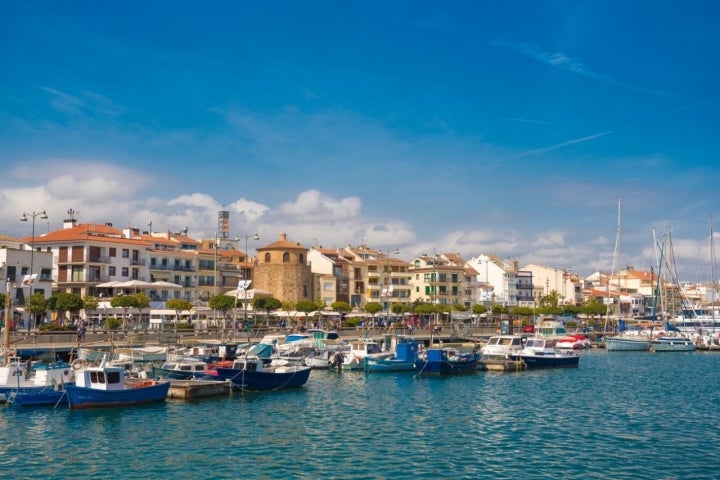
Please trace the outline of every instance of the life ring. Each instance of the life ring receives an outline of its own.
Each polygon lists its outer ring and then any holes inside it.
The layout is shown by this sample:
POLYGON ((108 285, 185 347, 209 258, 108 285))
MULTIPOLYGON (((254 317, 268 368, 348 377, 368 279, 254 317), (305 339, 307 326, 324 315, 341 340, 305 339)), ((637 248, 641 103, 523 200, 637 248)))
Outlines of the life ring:
POLYGON ((74 360, 71 365, 73 369, 74 370, 78 370, 84 368, 88 366, 88 361, 85 359, 81 359, 77 358, 79 359, 74 360))

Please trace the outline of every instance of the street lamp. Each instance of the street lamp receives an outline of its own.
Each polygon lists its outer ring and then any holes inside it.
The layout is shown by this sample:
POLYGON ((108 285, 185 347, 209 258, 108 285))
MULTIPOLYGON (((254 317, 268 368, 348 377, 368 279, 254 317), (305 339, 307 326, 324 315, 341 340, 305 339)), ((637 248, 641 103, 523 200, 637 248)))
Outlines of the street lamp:
MULTIPOLYGON (((254 241, 260 240, 260 236, 257 233, 253 234, 246 234, 241 235, 245 240, 244 246, 245 260, 244 258, 245 267, 243 270, 243 277, 246 281, 243 283, 244 303, 243 326, 247 325, 247 290, 250 286, 252 279, 247 282, 248 270, 247 266, 248 260, 248 241, 251 237, 254 241)), ((236 297, 237 300, 237 294, 236 297)))
MULTIPOLYGON (((45 210, 41 210, 43 211, 37 212, 33 211, 31 214, 23 213, 19 220, 23 222, 28 222, 28 217, 32 218, 31 248, 30 269, 29 273, 30 275, 30 297, 33 293, 34 279, 32 278, 34 266, 34 247, 35 225, 35 221, 36 217, 40 216, 40 219, 45 220, 49 218, 45 210)), ((29 321, 28 325, 28 329, 32 328, 29 321)))

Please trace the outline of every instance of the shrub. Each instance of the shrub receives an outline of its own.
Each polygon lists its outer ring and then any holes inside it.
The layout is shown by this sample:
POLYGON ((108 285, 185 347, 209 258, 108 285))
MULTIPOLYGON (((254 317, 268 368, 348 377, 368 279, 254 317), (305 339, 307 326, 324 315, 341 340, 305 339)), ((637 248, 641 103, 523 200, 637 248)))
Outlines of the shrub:
POLYGON ((104 328, 108 330, 117 330, 123 322, 121 320, 115 317, 110 317, 105 320, 104 324, 104 328))

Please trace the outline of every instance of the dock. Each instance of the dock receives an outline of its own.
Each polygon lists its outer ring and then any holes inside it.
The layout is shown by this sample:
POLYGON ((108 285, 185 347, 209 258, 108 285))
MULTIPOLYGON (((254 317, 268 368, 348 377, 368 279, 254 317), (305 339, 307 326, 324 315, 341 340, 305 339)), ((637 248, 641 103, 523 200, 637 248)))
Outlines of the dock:
POLYGON ((478 365, 480 370, 489 371, 521 371, 527 369, 525 362, 520 359, 516 360, 510 359, 488 359, 486 360, 481 360, 478 365))
POLYGON ((229 395, 232 393, 231 382, 227 381, 203 380, 199 379, 193 379, 189 380, 171 380, 167 398, 181 400, 192 400, 214 396, 229 395))

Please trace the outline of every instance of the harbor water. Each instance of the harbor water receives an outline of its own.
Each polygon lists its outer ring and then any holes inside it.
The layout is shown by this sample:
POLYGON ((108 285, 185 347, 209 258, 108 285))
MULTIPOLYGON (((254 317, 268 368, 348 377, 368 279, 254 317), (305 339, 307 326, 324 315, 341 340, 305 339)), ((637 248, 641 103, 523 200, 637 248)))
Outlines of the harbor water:
POLYGON ((6 479, 44 478, 181 479, 276 479, 415 479, 419 478, 566 479, 717 479, 720 462, 720 389, 720 354, 709 352, 679 353, 628 353, 594 350, 583 352, 578 369, 541 370, 516 372, 479 372, 471 375, 442 378, 417 378, 412 374, 313 371, 307 385, 299 389, 270 392, 240 393, 190 402, 170 400, 162 404, 136 407, 70 411, 66 407, 21 409, 4 406, 0 412, 0 471, 6 479))

